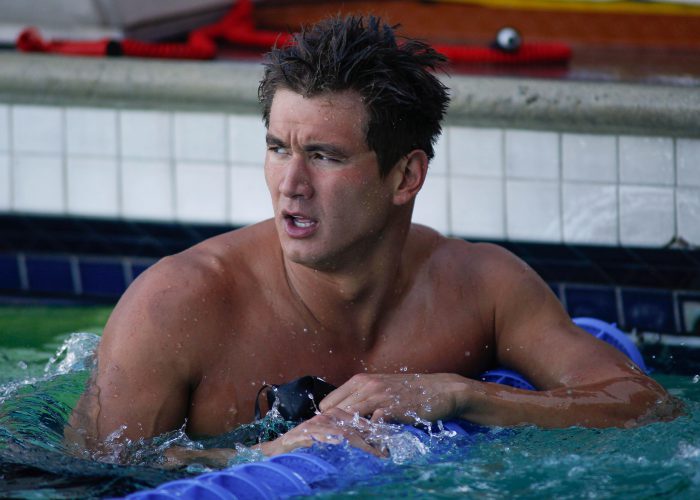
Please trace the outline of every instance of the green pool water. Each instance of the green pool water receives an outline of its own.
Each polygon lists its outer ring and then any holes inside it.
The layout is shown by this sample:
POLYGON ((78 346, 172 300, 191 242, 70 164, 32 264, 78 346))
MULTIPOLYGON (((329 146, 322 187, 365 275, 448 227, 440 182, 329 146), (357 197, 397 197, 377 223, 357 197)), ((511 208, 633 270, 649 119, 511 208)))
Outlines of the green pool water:
MULTIPOLYGON (((669 423, 658 423, 635 429, 582 429, 544 430, 529 426, 510 430, 494 429, 467 446, 440 437, 425 450, 413 450, 382 477, 357 481, 338 491, 321 491, 316 495, 325 498, 399 498, 700 498, 700 376, 656 373, 654 377, 686 404, 687 414, 669 423)), ((6 307, 0 307, 0 498, 87 498, 114 497, 204 471, 200 466, 171 472, 155 466, 164 441, 142 444, 129 465, 99 462, 67 452, 62 440, 63 427, 89 376, 91 354, 111 307, 6 307)), ((178 436, 180 444, 189 444, 185 436, 178 436)))

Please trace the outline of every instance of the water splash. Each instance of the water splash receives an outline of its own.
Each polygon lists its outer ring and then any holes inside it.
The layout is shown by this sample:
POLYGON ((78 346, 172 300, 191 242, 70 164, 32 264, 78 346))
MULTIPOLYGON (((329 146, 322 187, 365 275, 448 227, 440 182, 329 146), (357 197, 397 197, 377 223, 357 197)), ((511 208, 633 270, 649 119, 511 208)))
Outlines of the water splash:
POLYGON ((51 357, 44 369, 44 373, 49 376, 55 376, 83 370, 93 369, 95 365, 95 354, 100 338, 98 335, 84 332, 77 332, 71 334, 67 340, 63 343, 54 356, 51 357))

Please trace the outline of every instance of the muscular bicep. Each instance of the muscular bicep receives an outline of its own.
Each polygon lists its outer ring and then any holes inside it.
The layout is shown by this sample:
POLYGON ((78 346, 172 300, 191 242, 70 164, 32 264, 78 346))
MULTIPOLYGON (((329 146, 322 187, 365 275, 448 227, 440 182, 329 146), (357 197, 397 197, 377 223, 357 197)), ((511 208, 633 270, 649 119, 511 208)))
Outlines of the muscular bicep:
POLYGON ((628 376, 636 376, 640 373, 622 353, 575 326, 557 298, 546 283, 528 266, 513 256, 501 257, 502 267, 499 271, 499 288, 494 304, 498 362, 523 374, 540 389, 550 389, 558 387, 583 385, 628 376))
POLYGON ((185 421, 188 408, 190 377, 189 365, 181 360, 188 358, 188 348, 178 328, 176 314, 157 314, 158 298, 153 290, 147 288, 128 292, 116 308, 106 326, 97 354, 97 366, 84 393, 74 411, 70 421, 70 435, 83 437, 82 441, 90 448, 98 446, 116 432, 116 437, 134 439, 151 437, 181 427, 185 421))

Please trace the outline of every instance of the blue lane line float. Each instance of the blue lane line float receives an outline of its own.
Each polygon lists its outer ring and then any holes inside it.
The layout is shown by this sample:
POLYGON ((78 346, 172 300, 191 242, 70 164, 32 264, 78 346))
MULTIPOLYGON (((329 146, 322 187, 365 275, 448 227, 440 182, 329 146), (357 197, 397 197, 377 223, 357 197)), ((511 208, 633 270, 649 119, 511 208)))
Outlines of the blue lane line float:
MULTIPOLYGON (((220 471, 206 473, 195 477, 168 482, 154 489, 136 492, 126 497, 129 500, 229 500, 233 499, 252 500, 271 500, 311 494, 322 489, 337 489, 341 483, 353 483, 379 473, 384 467, 386 461, 355 448, 331 445, 300 449, 293 452, 275 456, 260 462, 237 465, 220 471), (348 478, 345 470, 349 463, 362 466, 348 478)), ((574 323, 579 327, 613 346, 625 354, 645 373, 649 371, 634 343, 614 325, 594 318, 575 318, 574 323)), ((481 380, 498 383, 521 389, 535 390, 534 386, 517 372, 500 368, 483 373, 481 380)), ((484 427, 462 420, 443 422, 443 428, 462 438, 472 437, 484 431, 484 427)), ((428 438, 424 429, 406 425, 403 429, 422 440, 428 438)))
POLYGON ((573 320, 576 325, 601 340, 606 342, 619 350, 630 358, 644 373, 648 374, 650 371, 646 365, 640 352, 632 341, 628 337, 625 333, 618 329, 614 323, 611 324, 598 319, 586 317, 580 317, 573 320))

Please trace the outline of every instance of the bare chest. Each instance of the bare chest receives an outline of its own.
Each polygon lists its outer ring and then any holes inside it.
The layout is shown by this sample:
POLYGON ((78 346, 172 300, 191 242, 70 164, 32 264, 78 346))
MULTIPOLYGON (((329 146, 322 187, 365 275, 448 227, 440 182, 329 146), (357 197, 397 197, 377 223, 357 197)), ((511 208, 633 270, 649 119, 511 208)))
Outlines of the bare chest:
POLYGON ((346 336, 316 327, 290 311, 278 311, 273 314, 259 314, 236 325, 225 339, 217 338, 216 347, 209 350, 202 365, 201 376, 191 396, 189 431, 196 435, 220 434, 252 420, 256 395, 263 384, 280 384, 305 375, 317 375, 338 386, 357 373, 455 373, 472 378, 491 366, 494 348, 491 333, 486 330, 478 314, 467 306, 456 312, 454 306, 446 301, 441 307, 434 304, 412 305, 412 312, 399 310, 378 329, 371 343, 354 342, 346 336))

